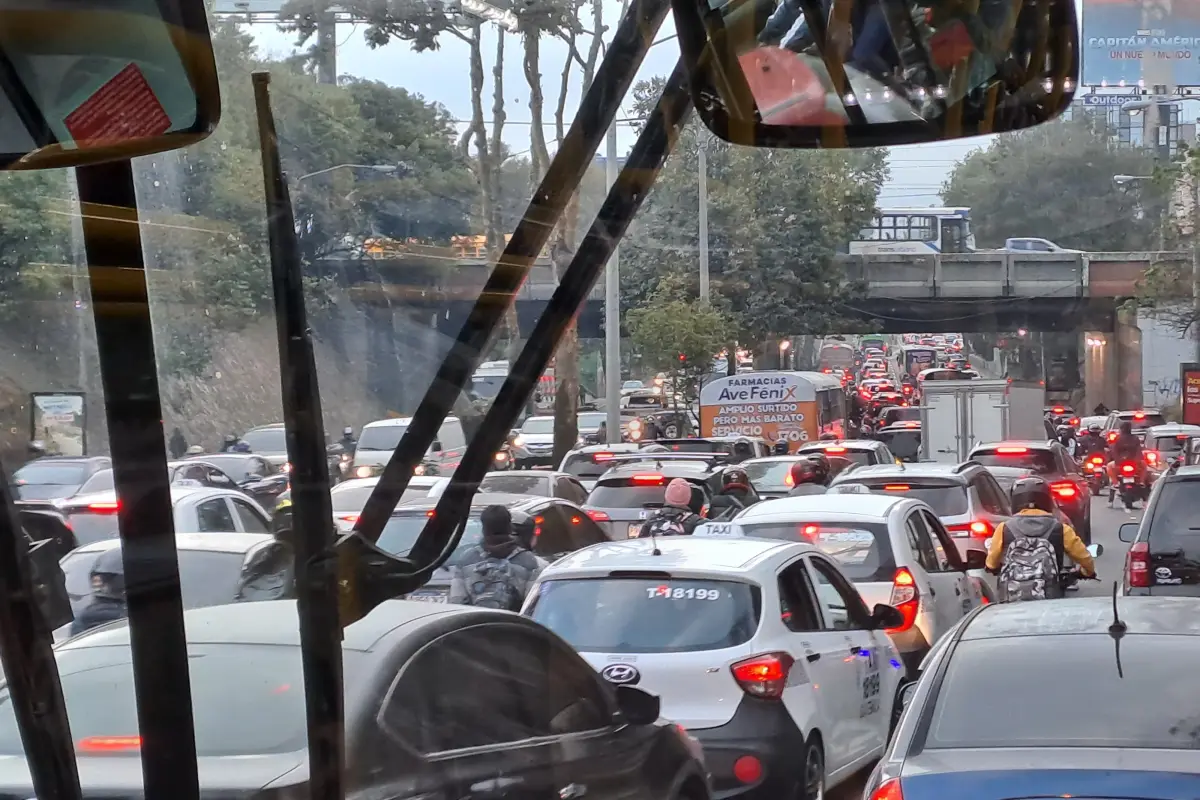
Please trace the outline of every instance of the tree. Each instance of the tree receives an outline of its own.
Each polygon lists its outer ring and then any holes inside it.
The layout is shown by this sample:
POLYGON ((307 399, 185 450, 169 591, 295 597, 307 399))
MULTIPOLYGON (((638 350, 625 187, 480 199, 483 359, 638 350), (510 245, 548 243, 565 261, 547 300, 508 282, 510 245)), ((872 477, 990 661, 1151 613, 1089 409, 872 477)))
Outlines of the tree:
POLYGON ((665 278, 640 307, 630 310, 626 318, 633 345, 645 364, 655 370, 669 373, 672 378, 671 384, 689 407, 698 400, 697 392, 702 379, 711 373, 715 355, 723 348, 734 327, 730 317, 709 303, 690 296, 690 289, 680 275, 670 275, 665 278))
POLYGON ((1064 247, 1092 251, 1124 251, 1157 248, 1157 233, 1165 202, 1164 193, 1155 187, 1138 184, 1120 185, 1112 179, 1117 175, 1149 175, 1154 169, 1152 153, 1119 143, 1104 119, 1084 114, 1070 120, 1062 120, 994 138, 987 148, 974 151, 957 164, 942 189, 942 199, 948 206, 969 206, 978 248, 1000 248, 1009 237, 1036 237, 1048 239, 1064 247))
MULTIPOLYGON (((698 121, 686 126, 621 249, 621 302, 626 309, 642 305, 665 274, 677 275, 695 292, 699 284, 698 191, 699 148, 706 148, 710 283, 715 305, 731 313, 738 339, 763 344, 768 358, 776 353, 775 337, 834 331, 844 322, 838 306, 848 298, 848 288, 833 263, 834 254, 874 215, 877 192, 888 174, 883 151, 798 151, 734 147, 711 136, 698 121)), ((645 120, 664 83, 659 78, 635 86, 635 116, 645 120)))
POLYGON ((1157 169, 1152 181, 1137 181, 1138 188, 1165 194, 1170 198, 1162 229, 1162 248, 1191 251, 1191 260, 1164 259, 1153 262, 1144 273, 1137 287, 1137 295, 1132 302, 1138 307, 1151 312, 1181 335, 1195 334, 1195 326, 1200 323, 1200 306, 1194 296, 1193 277, 1193 261, 1200 257, 1196 250, 1200 247, 1200 197, 1197 192, 1200 182, 1200 150, 1181 146, 1181 152, 1173 163, 1157 169))

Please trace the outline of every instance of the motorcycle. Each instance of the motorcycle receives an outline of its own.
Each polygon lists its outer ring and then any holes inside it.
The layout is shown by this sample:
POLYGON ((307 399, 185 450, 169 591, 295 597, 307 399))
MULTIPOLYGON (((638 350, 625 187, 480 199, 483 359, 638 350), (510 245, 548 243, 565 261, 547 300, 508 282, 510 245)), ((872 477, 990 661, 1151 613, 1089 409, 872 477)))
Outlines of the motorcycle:
POLYGON ((1097 453, 1085 457, 1082 465, 1083 475, 1087 481, 1093 496, 1099 496, 1107 486, 1108 479, 1104 455, 1097 453))
POLYGON ((1139 465, 1134 461, 1126 460, 1119 463, 1117 471, 1118 491, 1123 504, 1127 510, 1132 510, 1134 503, 1148 499, 1149 487, 1139 474, 1139 465))

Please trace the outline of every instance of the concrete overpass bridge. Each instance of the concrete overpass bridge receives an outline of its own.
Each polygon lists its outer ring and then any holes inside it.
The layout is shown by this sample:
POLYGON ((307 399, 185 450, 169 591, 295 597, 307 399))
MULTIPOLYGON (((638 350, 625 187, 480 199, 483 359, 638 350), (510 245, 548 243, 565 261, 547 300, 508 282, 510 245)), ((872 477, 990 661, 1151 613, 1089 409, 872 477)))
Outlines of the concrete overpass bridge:
MULTIPOLYGON (((1151 263, 1190 260, 1190 253, 1166 252, 1051 254, 992 252, 945 255, 886 255, 838 256, 852 295, 843 312, 861 321, 864 330, 900 333, 918 330, 931 332, 1010 331, 1024 328, 1033 331, 1080 331, 1076 354, 1088 393, 1088 408, 1102 401, 1113 408, 1141 403, 1141 348, 1136 313, 1121 309, 1122 300, 1135 294, 1137 281, 1151 263)), ((390 257, 348 260, 337 265, 353 299, 386 329, 389 316, 399 312, 425 319, 445 336, 455 336, 486 280, 491 266, 476 253, 462 253, 449 248, 410 247, 390 257)), ((557 284, 549 261, 541 258, 515 301, 523 330, 529 330, 544 309, 557 284)), ((603 300, 600 280, 578 317, 581 338, 602 337, 603 300)))

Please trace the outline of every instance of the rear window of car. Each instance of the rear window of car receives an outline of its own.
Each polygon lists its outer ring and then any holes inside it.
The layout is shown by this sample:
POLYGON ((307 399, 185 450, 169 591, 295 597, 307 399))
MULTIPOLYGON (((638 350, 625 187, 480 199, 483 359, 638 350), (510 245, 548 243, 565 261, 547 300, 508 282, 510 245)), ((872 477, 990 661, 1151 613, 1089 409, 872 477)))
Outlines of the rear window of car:
MULTIPOLYGON (((184 549, 178 551, 181 591, 184 607, 189 609, 230 603, 235 600, 245 558, 242 553, 216 552, 184 549)), ((90 573, 100 555, 99 551, 80 552, 76 551, 61 561, 67 591, 74 606, 86 599, 91 593, 90 573)))
POLYGON ((1197 705, 1191 666, 1200 658, 1200 637, 1144 634, 1126 637, 1120 644, 1119 659, 1111 638, 1104 633, 1084 635, 1033 635, 964 641, 957 645, 933 708, 925 748, 1102 747, 1106 748, 1197 749, 1195 737, 1197 705), (1062 681, 1033 679, 1051 674, 1069 676, 1072 685, 1097 702, 1081 703, 1079 691, 1065 691, 1062 681), (1030 724, 1030 709, 1038 709, 1038 723, 1030 724))
POLYGON ((1151 446, 1155 450, 1161 453, 1174 453, 1182 451, 1190 437, 1186 436, 1181 436, 1172 435, 1156 437, 1153 441, 1151 446))
POLYGON ((872 492, 920 500, 930 505, 939 517, 957 516, 968 513, 968 491, 965 483, 947 480, 908 478, 898 474, 895 478, 884 480, 858 480, 838 481, 839 485, 846 483, 856 483, 866 486, 872 492))
POLYGON ((86 464, 78 462, 39 463, 35 462, 22 467, 14 473, 14 479, 17 484, 57 485, 70 486, 81 484, 86 476, 87 469, 86 464))
MULTIPOLYGON (((385 525, 376 546, 393 555, 404 556, 409 553, 428 520, 428 512, 424 510, 393 514, 385 525)), ((455 555, 482 541, 482 529, 477 511, 468 517, 465 529, 455 555)))
POLYGON ((1157 412, 1146 412, 1139 416, 1133 414, 1125 415, 1118 415, 1118 424, 1115 426, 1118 430, 1121 422, 1130 422, 1132 430, 1137 431, 1144 430, 1154 426, 1167 424, 1162 414, 1157 412))
POLYGON ((249 446, 251 452, 258 453, 274 454, 287 452, 285 428, 269 428, 249 431, 241 437, 242 441, 249 446))
POLYGON ((791 466, 796 462, 789 460, 777 461, 751 463, 743 463, 742 466, 755 489, 759 491, 776 492, 790 490, 793 485, 789 478, 791 466))
POLYGON ((95 473, 80 486, 78 493, 85 494, 106 491, 110 491, 114 489, 114 475, 112 469, 105 469, 95 473))
POLYGON ((593 453, 575 453, 568 456, 561 469, 574 477, 582 479, 594 479, 598 478, 610 469, 613 465, 610 454, 602 456, 599 461, 593 453))
POLYGON ((595 486, 587 498, 587 505, 597 508, 640 508, 648 506, 660 506, 664 503, 666 487, 671 478, 665 478, 660 482, 639 482, 632 478, 605 479, 595 486))
MULTIPOLYGON (((287 646, 189 644, 189 670, 197 752, 200 757, 244 756, 303 751, 306 746, 305 708, 300 648, 287 646)), ((129 647, 67 648, 56 653, 71 734, 80 756, 89 755, 89 743, 104 740, 91 747, 111 759, 123 754, 111 752, 113 737, 138 737, 137 710, 129 647)), ((0 754, 20 756, 25 754, 8 690, 0 690, 0 754)), ((348 686, 362 656, 349 651, 344 656, 348 686)), ((127 755, 137 756, 136 748, 127 755)))
POLYGON ((758 628, 761 612, 761 592, 756 586, 736 581, 655 577, 614 577, 598 579, 550 580, 543 582, 527 615, 552 630, 580 652, 659 653, 706 651, 734 647, 748 642, 758 628))
POLYGON ((1162 486, 1153 506, 1149 530, 1151 537, 1200 536, 1200 503, 1195 502, 1200 495, 1200 479, 1169 480, 1162 486))
POLYGON ((884 425, 888 425, 900 421, 920 421, 920 407, 892 407, 884 410, 881 420, 884 425))
POLYGON ((849 579, 860 582, 891 581, 896 569, 887 526, 881 523, 875 523, 801 520, 795 522, 743 523, 739 525, 742 536, 811 543, 837 561, 849 579))
POLYGON ((67 521, 75 535, 77 544, 81 546, 105 540, 117 538, 119 534, 117 516, 114 512, 97 513, 81 510, 69 512, 67 516, 67 521))
POLYGON ((481 480, 480 491, 484 492, 544 496, 552 496, 550 491, 551 481, 549 476, 525 475, 488 474, 481 480))
POLYGON ((731 454, 734 446, 728 442, 716 442, 700 439, 677 441, 664 444, 671 452, 731 454))
POLYGON ((805 448, 797 451, 802 454, 824 453, 829 457, 837 457, 846 459, 856 465, 869 465, 877 463, 873 451, 850 448, 839 448, 835 446, 828 448, 819 447, 805 448))
POLYGON ((1039 475, 1055 475, 1061 470, 1052 450, 1016 447, 1006 448, 983 449, 972 454, 970 458, 984 466, 1003 466, 1027 469, 1039 475))

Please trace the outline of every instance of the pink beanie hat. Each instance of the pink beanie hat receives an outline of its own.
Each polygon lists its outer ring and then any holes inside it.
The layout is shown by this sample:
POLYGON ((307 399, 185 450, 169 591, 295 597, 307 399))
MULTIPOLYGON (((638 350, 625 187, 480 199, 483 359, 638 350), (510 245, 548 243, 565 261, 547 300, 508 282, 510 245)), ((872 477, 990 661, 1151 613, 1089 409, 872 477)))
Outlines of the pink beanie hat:
POLYGON ((667 505, 683 508, 688 508, 691 500, 691 486, 685 479, 677 478, 670 481, 666 489, 665 496, 665 501, 667 505))

